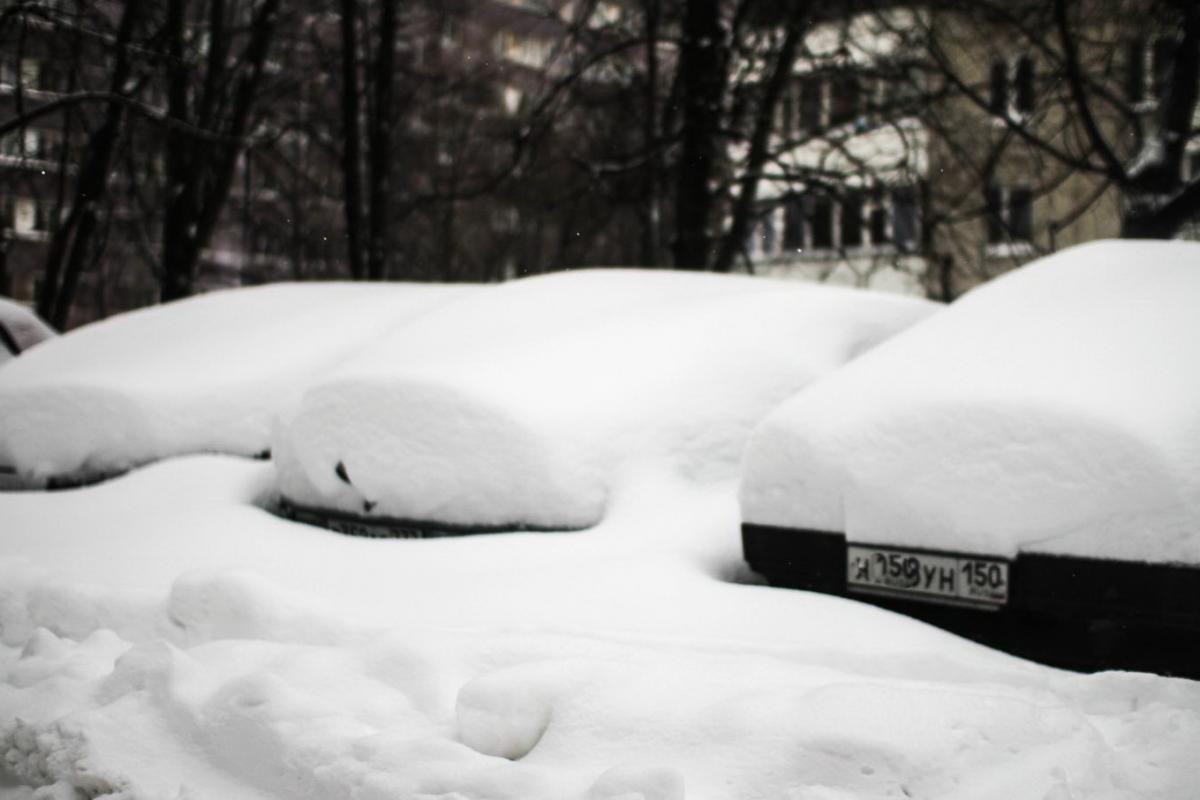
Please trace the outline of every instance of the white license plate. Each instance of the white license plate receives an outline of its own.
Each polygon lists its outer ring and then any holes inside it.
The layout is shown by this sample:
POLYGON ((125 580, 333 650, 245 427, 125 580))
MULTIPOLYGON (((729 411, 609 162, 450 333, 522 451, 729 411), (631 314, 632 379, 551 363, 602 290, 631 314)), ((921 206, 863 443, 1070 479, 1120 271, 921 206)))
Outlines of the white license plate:
POLYGON ((890 595, 950 604, 964 604, 988 607, 1002 606, 1008 601, 1009 581, 1009 563, 1004 560, 935 554, 883 547, 847 545, 847 588, 852 591, 890 595))

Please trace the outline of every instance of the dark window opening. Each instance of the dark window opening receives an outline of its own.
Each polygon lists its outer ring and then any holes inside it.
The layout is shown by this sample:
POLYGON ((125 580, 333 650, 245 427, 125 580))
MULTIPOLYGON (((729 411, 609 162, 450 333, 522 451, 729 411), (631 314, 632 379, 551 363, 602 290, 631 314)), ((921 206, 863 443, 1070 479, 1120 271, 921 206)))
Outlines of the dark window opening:
POLYGON ((1032 214, 1033 194, 1031 189, 1027 187, 1004 188, 992 186, 987 189, 987 220, 989 244, 1001 244, 1011 242, 1030 242, 1033 237, 1033 221, 1032 214))
POLYGON ((803 209, 798 201, 793 200, 785 205, 785 215, 783 239, 783 247, 790 251, 802 250, 804 246, 804 226, 803 209))
POLYGON ((1030 189, 1022 187, 1011 189, 1009 199, 1009 227, 1012 238, 1017 241, 1032 241, 1032 193, 1030 189))
POLYGON ((843 247, 860 247, 863 243, 863 226, 862 222, 863 206, 863 199, 861 193, 851 192, 843 200, 841 212, 841 243, 843 247))
POLYGON ((792 122, 795 117, 794 96, 798 88, 793 83, 782 92, 775 110, 775 128, 778 134, 785 138, 790 137, 792 130, 792 122))
POLYGON ((916 194, 911 188, 896 189, 893 195, 893 220, 894 240, 899 249, 909 252, 917 249, 919 236, 918 209, 916 194))
POLYGON ((1163 38, 1155 40, 1152 55, 1152 95, 1154 99, 1161 99, 1165 97, 1169 88, 1172 62, 1175 54, 1175 44, 1172 40, 1163 38))
POLYGON ((1032 111, 1034 107, 1034 62, 1029 56, 1023 56, 1017 61, 1016 74, 1016 110, 1023 113, 1032 111))
POLYGON ((872 244, 879 245, 887 243, 890 239, 888 232, 888 211, 882 204, 878 204, 871 209, 869 216, 869 226, 872 244))
POLYGON ((1140 39, 1129 43, 1126 54, 1127 60, 1127 95, 1130 102, 1136 104, 1145 101, 1145 62, 1146 44, 1145 40, 1140 39))
POLYGON ((827 198, 817 198, 813 200, 810 215, 810 220, 812 239, 812 248, 817 249, 827 249, 833 247, 832 202, 827 198))
POLYGON ((991 90, 990 101, 990 110, 992 114, 999 116, 1007 115, 1008 95, 1008 76, 1007 63, 1002 60, 992 62, 990 77, 990 86, 991 90))
POLYGON ((776 234, 773 214, 767 214, 763 218, 760 224, 761 236, 761 249, 764 254, 770 255, 776 253, 776 234))
POLYGON ((837 125, 850 121, 858 115, 861 90, 856 76, 850 75, 846 76, 840 76, 835 80, 832 89, 831 125, 837 125))
POLYGON ((819 128, 821 124, 821 79, 813 77, 803 79, 800 85, 800 116, 799 125, 802 130, 811 131, 819 128))
POLYGON ((1003 198, 1001 190, 997 187, 991 186, 986 189, 986 206, 987 240, 990 245, 1007 241, 1005 225, 1002 213, 1003 198))

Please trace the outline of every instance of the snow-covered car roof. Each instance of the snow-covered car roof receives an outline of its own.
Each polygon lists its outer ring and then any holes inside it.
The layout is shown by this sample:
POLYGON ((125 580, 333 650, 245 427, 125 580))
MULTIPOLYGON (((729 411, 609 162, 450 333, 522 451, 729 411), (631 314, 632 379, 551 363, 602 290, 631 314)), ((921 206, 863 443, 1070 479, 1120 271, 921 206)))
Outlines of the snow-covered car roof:
POLYGON ((288 283, 222 291, 120 315, 72 331, 15 360, 0 371, 0 464, 14 468, 30 484, 44 483, 47 479, 82 480, 112 474, 163 457, 200 451, 254 456, 268 449, 272 415, 294 400, 311 381, 363 345, 445 301, 475 291, 474 287, 412 284, 288 283))
POLYGON ((741 496, 743 520, 754 525, 845 533, 846 540, 1009 557, 1024 552, 1157 562, 1200 563, 1200 316, 1200 244, 1109 241, 1077 247, 1034 262, 978 289, 777 409, 755 432, 748 447, 741 496))
POLYGON ((0 364, 7 362, 36 345, 57 335, 55 331, 32 311, 22 304, 4 297, 0 297, 0 364))
POLYGON ((940 307, 926 300, 738 276, 665 271, 575 270, 516 281, 444 306, 371 348, 309 391, 272 443, 283 498, 291 504, 380 519, 486 529, 588 527, 601 519, 617 471, 635 461, 666 461, 685 473, 733 478, 749 429, 786 396, 940 307))

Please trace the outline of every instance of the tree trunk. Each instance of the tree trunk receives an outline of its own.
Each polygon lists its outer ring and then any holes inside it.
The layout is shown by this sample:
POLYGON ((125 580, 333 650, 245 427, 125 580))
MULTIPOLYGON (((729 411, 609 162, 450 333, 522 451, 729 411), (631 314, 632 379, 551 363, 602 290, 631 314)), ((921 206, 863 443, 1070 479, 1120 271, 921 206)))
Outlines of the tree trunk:
MULTIPOLYGON (((56 228, 47 253, 42 292, 38 300, 38 312, 59 330, 66 327, 80 276, 84 268, 97 222, 98 209, 107 193, 112 162, 126 119, 125 105, 111 101, 106 107, 103 123, 89 139, 76 183, 74 199, 66 220, 56 228)), ((115 43, 115 63, 110 84, 113 94, 127 95, 132 66, 129 59, 129 46, 144 6, 143 0, 128 0, 124 6, 115 43)))
POLYGON ((343 206, 346 223, 348 264, 351 276, 356 281, 364 277, 361 235, 362 205, 360 134, 361 101, 358 78, 357 0, 341 0, 342 61, 343 84, 341 94, 343 144, 342 157, 343 187, 343 206))
POLYGON ((789 84, 798 52, 799 44, 806 26, 804 10, 796 9, 789 16, 785 35, 766 85, 762 89, 754 120, 750 146, 744 171, 739 183, 739 193, 734 203, 730 227, 723 237, 714 267, 718 271, 727 272, 731 270, 735 259, 742 250, 753 218, 758 185, 769 154, 771 134, 774 126, 775 111, 779 101, 789 84))
POLYGON ((659 255, 659 229, 660 219, 659 176, 660 170, 658 104, 658 56, 660 9, 660 0, 644 0, 646 51, 646 83, 643 114, 643 141, 646 153, 642 192, 643 192, 640 261, 643 266, 657 266, 659 255))
POLYGON ((709 227, 714 203, 710 184, 714 175, 719 137, 724 79, 721 55, 723 40, 719 0, 687 0, 684 11, 680 61, 681 98, 683 107, 681 156, 676 168, 675 231, 673 250, 675 267, 687 269, 706 269, 710 262, 710 242, 709 227))
POLYGON ((389 224, 394 108, 394 83, 397 30, 397 0, 381 0, 380 23, 380 38, 374 73, 375 102, 370 135, 370 159, 371 163, 369 197, 370 201, 367 275, 370 280, 383 280, 386 276, 387 250, 388 244, 386 235, 389 224))
MULTIPOLYGON (((274 34, 280 0, 264 0, 252 20, 248 43, 236 61, 244 70, 230 84, 210 87, 222 95, 231 90, 228 111, 221 115, 221 121, 228 119, 227 127, 216 119, 198 120, 205 129, 222 136, 200 149, 194 137, 181 131, 176 139, 168 135, 168 203, 164 223, 162 300, 168 301, 192 294, 197 266, 228 198, 239 160, 245 149, 245 139, 260 86, 263 68, 274 34)), ((187 83, 186 66, 173 67, 168 93, 169 110, 173 118, 187 120, 187 83)), ((169 4, 171 51, 182 50, 182 19, 174 19, 179 1, 169 4)), ((201 98, 199 108, 225 108, 226 97, 201 98)), ((228 35, 228 31, 210 31, 210 36, 228 35)))

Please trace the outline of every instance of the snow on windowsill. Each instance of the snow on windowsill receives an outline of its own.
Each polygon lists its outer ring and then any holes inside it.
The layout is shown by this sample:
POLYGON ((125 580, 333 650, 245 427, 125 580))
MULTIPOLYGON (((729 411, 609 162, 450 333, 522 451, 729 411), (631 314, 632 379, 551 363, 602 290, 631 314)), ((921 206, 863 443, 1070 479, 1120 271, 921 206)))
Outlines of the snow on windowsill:
POLYGON ((1006 258, 1032 256, 1036 253, 1031 242, 1027 241, 1012 241, 1010 242, 989 243, 986 247, 986 256, 993 258, 1006 258))

